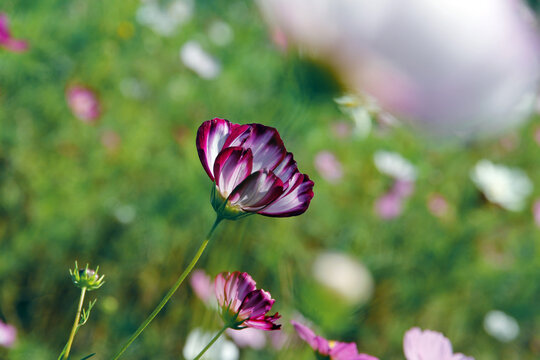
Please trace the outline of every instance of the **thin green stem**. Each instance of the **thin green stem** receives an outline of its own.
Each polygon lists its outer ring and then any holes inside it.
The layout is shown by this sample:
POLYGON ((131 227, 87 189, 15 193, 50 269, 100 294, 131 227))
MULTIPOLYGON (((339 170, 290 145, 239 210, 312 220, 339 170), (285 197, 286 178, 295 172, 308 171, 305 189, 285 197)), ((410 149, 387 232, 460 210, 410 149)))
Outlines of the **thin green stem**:
POLYGON ((84 286, 81 290, 81 293, 77 311, 74 323, 67 343, 65 347, 65 351, 63 356, 63 360, 67 360, 69 357, 69 355, 73 341, 79 325, 80 319, 81 314, 84 301, 85 294, 87 289, 84 286))
POLYGON ((211 229, 192 260, 188 266, 157 306, 147 318, 133 334, 120 350, 112 359, 115 360, 119 358, 131 344, 144 330, 157 315, 167 303, 192 270, 198 261, 205 249, 214 231, 222 220, 222 218, 218 216, 215 221, 211 229))
POLYGON ((204 354, 217 340, 223 333, 228 327, 226 324, 213 338, 206 346, 193 360, 197 360, 201 358, 204 354))

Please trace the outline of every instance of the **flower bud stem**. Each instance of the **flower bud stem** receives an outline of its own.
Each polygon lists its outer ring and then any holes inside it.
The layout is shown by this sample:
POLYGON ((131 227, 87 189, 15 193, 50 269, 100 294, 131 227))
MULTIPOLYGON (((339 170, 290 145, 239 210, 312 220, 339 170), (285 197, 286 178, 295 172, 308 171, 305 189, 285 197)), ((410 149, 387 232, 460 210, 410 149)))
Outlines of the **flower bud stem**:
POLYGON ((206 346, 193 360, 197 360, 201 358, 204 354, 217 340, 223 333, 228 327, 228 325, 225 325, 213 338, 206 346))
POLYGON ((64 350, 63 355, 62 360, 67 360, 69 357, 69 355, 74 338, 78 328, 83 305, 86 291, 86 287, 82 287, 81 289, 81 293, 77 311, 74 323, 67 343, 65 347, 65 352, 64 350))
POLYGON ((144 330, 157 315, 167 303, 193 269, 204 251, 212 235, 218 225, 222 220, 224 219, 218 216, 215 221, 211 229, 192 260, 188 266, 181 275, 154 310, 133 334, 120 350, 112 359, 115 360, 119 358, 131 344, 144 330))

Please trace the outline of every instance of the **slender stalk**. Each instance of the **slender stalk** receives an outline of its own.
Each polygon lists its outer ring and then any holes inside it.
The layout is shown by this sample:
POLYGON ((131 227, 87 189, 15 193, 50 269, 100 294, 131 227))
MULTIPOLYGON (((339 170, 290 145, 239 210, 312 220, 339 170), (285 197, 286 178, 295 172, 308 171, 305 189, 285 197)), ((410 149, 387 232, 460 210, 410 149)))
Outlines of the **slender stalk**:
POLYGON ((217 340, 223 333, 228 327, 226 324, 213 338, 206 346, 193 360, 197 360, 201 358, 204 354, 217 340))
POLYGON ((80 298, 76 315, 74 323, 67 343, 65 347, 65 351, 63 355, 63 360, 67 360, 68 359, 72 344, 79 325, 84 299, 87 288, 82 286, 80 298))
POLYGON ((218 216, 215 221, 211 229, 192 260, 190 263, 161 301, 148 317, 132 335, 119 351, 112 359, 115 360, 119 358, 131 344, 144 330, 157 315, 167 303, 192 270, 198 261, 205 249, 213 233, 222 219, 222 218, 218 216))

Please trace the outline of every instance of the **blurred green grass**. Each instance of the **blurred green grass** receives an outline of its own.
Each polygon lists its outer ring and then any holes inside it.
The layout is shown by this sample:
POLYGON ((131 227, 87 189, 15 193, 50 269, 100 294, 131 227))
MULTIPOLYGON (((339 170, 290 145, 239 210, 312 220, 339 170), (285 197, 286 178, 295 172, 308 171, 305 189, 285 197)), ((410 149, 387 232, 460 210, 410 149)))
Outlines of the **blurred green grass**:
MULTIPOLYGON (((70 328, 78 294, 70 282, 67 270, 74 262, 98 264, 108 283, 88 297, 99 299, 89 322, 76 337, 73 353, 81 356, 97 351, 96 359, 107 359, 148 314, 188 262, 214 219, 208 196, 211 185, 198 160, 194 142, 196 130, 202 121, 218 116, 240 123, 257 122, 278 128, 289 151, 293 151, 301 169, 315 179, 315 197, 307 213, 297 218, 275 219, 258 216, 222 225, 198 266, 213 275, 222 270, 246 270, 277 299, 275 309, 284 315, 284 331, 292 333, 287 320, 299 311, 332 338, 357 342, 361 351, 386 359, 403 358, 401 347, 403 333, 414 325, 441 331, 451 339, 456 350, 481 359, 537 359, 540 355, 540 284, 539 229, 534 226, 530 211, 514 214, 485 203, 469 179, 469 171, 481 157, 525 169, 535 184, 539 184, 538 147, 531 135, 540 120, 536 119, 519 131, 519 146, 507 151, 497 140, 463 147, 450 144, 438 148, 408 129, 397 129, 386 135, 374 134, 365 140, 332 138, 330 127, 335 120, 345 118, 333 102, 334 86, 324 86, 301 60, 276 50, 254 4, 247 1, 197 1, 194 18, 165 39, 135 21, 139 1, 6 1, 0 9, 10 15, 14 36, 30 40, 30 51, 23 54, 0 52, 0 317, 19 328, 19 342, 13 350, 0 349, 1 359, 54 359, 62 348, 70 328), (344 251, 368 265, 377 283, 374 297, 367 305, 350 307, 312 281, 311 261, 322 250, 344 251), (372 203, 389 187, 389 180, 375 170, 371 156, 378 149, 397 150, 419 167, 420 176, 403 216, 389 223, 376 218, 372 203), (64 97, 65 86, 82 82, 98 92, 105 112, 97 125, 86 125, 72 116, 64 97), (203 80, 182 65, 177 55, 182 44, 194 38, 222 62, 223 71, 215 80, 203 80), (485 312, 498 308, 517 318, 522 329, 518 339, 505 345, 488 336, 481 326, 485 312), (314 171, 313 156, 322 149, 332 150, 344 165, 345 178, 337 186, 326 182, 314 171), (213 20, 224 20, 234 29, 234 41, 224 48, 212 44, 205 33, 213 20), (453 215, 444 221, 432 216, 425 207, 427 196, 435 191, 443 194, 450 202, 453 215), (125 97, 120 86, 127 79, 135 79, 145 90, 143 98, 125 97), (110 153, 101 143, 102 133, 113 130, 122 138, 118 151, 110 153), (133 222, 121 223, 117 212, 134 212, 133 222)), ((179 359, 188 331, 199 326, 215 329, 220 325, 216 315, 202 305, 185 283, 172 301, 125 355, 130 359, 179 359)), ((312 359, 306 345, 298 342, 283 350, 242 351, 242 359, 312 359)))

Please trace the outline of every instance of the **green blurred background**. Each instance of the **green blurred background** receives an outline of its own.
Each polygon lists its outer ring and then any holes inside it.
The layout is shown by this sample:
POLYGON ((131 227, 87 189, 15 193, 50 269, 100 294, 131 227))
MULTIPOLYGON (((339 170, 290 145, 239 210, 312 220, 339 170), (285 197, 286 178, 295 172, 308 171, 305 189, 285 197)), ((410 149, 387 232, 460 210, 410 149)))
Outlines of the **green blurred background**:
MULTIPOLYGON (((540 182, 539 147, 532 135, 540 123, 537 116, 518 132, 506 136, 514 145, 496 140, 467 145, 449 144, 437 147, 408 129, 375 132, 367 138, 337 139, 330 130, 337 120, 353 122, 340 112, 333 99, 340 91, 318 69, 276 48, 255 5, 249 1, 198 1, 193 16, 170 36, 161 36, 135 20, 140 1, 55 0, 25 1, 3 0, 0 10, 9 15, 14 36, 29 40, 30 51, 20 54, 0 51, 0 318, 18 328, 18 341, 12 350, 0 348, 0 359, 55 359, 64 345, 72 323, 79 294, 67 274, 74 261, 99 265, 107 283, 99 290, 88 294, 88 299, 99 298, 88 324, 79 331, 73 349, 73 359, 96 351, 96 359, 108 359, 143 320, 188 263, 215 218, 209 199, 211 184, 198 159, 195 144, 196 129, 205 120, 220 116, 239 123, 257 122, 278 128, 289 151, 293 152, 301 170, 315 179, 315 196, 307 214, 294 218, 278 219, 255 216, 221 225, 198 266, 213 276, 223 270, 247 271, 277 300, 274 309, 283 314, 284 332, 293 335, 288 320, 299 312, 314 323, 319 332, 342 341, 356 341, 361 351, 386 359, 402 359, 402 334, 416 325, 445 333, 458 351, 480 359, 538 359, 540 355, 540 233, 529 208, 539 193, 536 189, 525 212, 513 213, 486 203, 469 179, 469 170, 482 158, 524 169, 536 185, 540 182), (311 273, 313 259, 323 250, 343 251, 365 264, 373 274, 376 289, 370 302, 352 306, 317 283, 311 273), (389 221, 378 219, 372 205, 392 183, 373 166, 373 153, 380 148, 399 152, 417 166, 419 173, 416 189, 399 218, 389 221), (87 85, 98 93, 104 113, 95 125, 85 124, 73 116, 65 100, 65 87, 73 83, 87 85), (222 63, 222 71, 216 79, 203 80, 183 65, 178 56, 181 45, 193 39, 222 63), (483 331, 484 314, 493 309, 500 309, 518 320, 521 334, 510 343, 501 343, 483 331), (320 150, 332 151, 343 165, 344 177, 337 185, 326 181, 315 170, 313 158, 320 150), (227 22, 235 35, 230 45, 218 46, 209 39, 208 30, 217 21, 227 22), (425 203, 432 193, 444 194, 450 205, 449 215, 441 219, 431 215, 425 203), (112 131, 120 137, 120 146, 111 150, 103 145, 102 136, 112 131)), ((221 325, 216 313, 204 306, 186 282, 171 302, 127 352, 125 359, 180 359, 187 334, 196 326, 216 331, 221 325)), ((241 359, 313 359, 310 348, 294 338, 284 349, 242 350, 241 359)))

